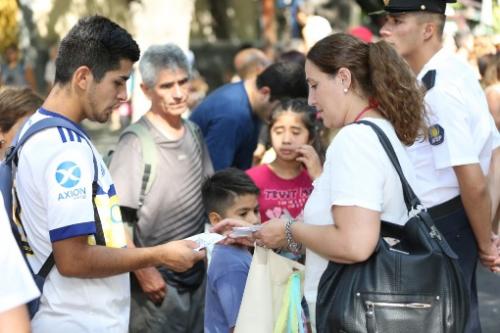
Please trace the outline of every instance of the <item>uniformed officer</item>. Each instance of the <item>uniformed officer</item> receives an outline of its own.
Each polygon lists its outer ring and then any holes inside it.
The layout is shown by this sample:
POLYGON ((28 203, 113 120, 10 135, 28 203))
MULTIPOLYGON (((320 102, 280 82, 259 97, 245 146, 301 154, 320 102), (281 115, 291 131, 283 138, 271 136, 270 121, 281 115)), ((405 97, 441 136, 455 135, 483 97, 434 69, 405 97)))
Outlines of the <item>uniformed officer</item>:
POLYGON ((486 175, 488 171, 492 153, 500 144, 494 121, 489 113, 486 98, 471 68, 442 47, 442 37, 445 20, 446 3, 456 2, 452 0, 384 0, 387 19, 380 31, 382 37, 394 46, 405 59, 427 90, 425 98, 429 113, 429 132, 427 137, 407 149, 416 169, 420 187, 418 195, 423 203, 429 210, 437 226, 459 257, 459 261, 471 293, 471 312, 466 332, 480 332, 475 274, 478 255, 484 265, 493 270, 498 270, 498 251, 492 241, 491 220, 491 204, 486 175))

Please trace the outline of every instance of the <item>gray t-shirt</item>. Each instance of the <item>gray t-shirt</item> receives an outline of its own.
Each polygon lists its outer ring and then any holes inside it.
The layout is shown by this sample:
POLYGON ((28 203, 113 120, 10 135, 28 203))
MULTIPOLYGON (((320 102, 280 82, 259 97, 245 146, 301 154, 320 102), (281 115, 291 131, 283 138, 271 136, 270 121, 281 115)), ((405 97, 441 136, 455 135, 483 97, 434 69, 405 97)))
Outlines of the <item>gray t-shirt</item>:
MULTIPOLYGON (((201 184, 205 178, 213 173, 212 165, 207 148, 202 138, 196 139, 185 124, 185 135, 178 140, 171 140, 167 138, 151 123, 149 119, 144 116, 138 120, 149 129, 157 148, 158 162, 156 172, 150 191, 146 194, 143 205, 137 212, 138 222, 134 237, 140 242, 141 246, 151 246, 188 237, 195 234, 203 232, 206 216, 202 203, 201 190, 201 184)), ((143 164, 140 139, 135 134, 126 134, 119 142, 115 151, 109 168, 114 182, 119 200, 121 206, 137 209, 144 168, 143 164)))

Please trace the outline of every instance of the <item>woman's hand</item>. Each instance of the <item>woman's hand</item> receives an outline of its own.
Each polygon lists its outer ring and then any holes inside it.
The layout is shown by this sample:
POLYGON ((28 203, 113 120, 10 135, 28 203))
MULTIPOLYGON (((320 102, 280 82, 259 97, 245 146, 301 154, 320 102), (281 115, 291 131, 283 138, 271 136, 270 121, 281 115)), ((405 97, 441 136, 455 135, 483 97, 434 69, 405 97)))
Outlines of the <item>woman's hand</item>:
POLYGON ((322 166, 321 161, 315 149, 310 145, 301 145, 295 150, 299 155, 296 160, 303 163, 308 172, 310 176, 313 180, 319 177, 322 172, 322 166))
POLYGON ((222 240, 219 244, 229 245, 234 244, 253 247, 255 242, 253 235, 250 235, 246 237, 232 237, 231 233, 232 233, 234 227, 247 227, 254 226, 254 224, 249 223, 242 220, 234 219, 225 219, 210 228, 210 232, 215 232, 227 236, 226 239, 222 240))
POLYGON ((261 229, 253 233, 256 240, 257 245, 275 249, 285 247, 287 247, 287 243, 285 233, 285 229, 286 221, 282 219, 275 219, 270 220, 263 224, 261 229))

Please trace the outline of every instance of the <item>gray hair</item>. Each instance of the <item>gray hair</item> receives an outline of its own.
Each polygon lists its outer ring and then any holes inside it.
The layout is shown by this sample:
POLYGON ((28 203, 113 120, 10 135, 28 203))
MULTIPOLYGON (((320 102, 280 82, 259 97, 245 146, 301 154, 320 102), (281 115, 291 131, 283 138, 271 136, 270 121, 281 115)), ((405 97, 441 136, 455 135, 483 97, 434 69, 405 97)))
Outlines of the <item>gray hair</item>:
POLYGON ((157 75, 161 70, 168 69, 172 70, 177 69, 185 71, 190 78, 191 74, 191 68, 185 53, 176 45, 171 43, 167 44, 150 46, 143 55, 139 63, 139 68, 143 81, 146 86, 151 87, 156 85, 157 75))

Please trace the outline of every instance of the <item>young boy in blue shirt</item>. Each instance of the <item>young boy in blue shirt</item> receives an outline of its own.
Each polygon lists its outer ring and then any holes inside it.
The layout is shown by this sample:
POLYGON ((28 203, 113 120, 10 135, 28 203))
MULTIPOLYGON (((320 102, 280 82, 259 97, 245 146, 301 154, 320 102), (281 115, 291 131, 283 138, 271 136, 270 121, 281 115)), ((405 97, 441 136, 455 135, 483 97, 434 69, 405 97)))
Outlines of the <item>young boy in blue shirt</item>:
MULTIPOLYGON (((233 332, 236 322, 252 257, 247 248, 239 245, 228 245, 216 244, 213 249, 211 262, 208 269, 205 299, 205 312, 204 323, 205 333, 222 333, 233 332)), ((260 224, 260 219, 258 201, 259 190, 247 174, 239 169, 229 168, 215 173, 205 181, 202 187, 202 194, 203 202, 211 224, 214 225, 227 218, 239 219, 252 224, 260 224)))

